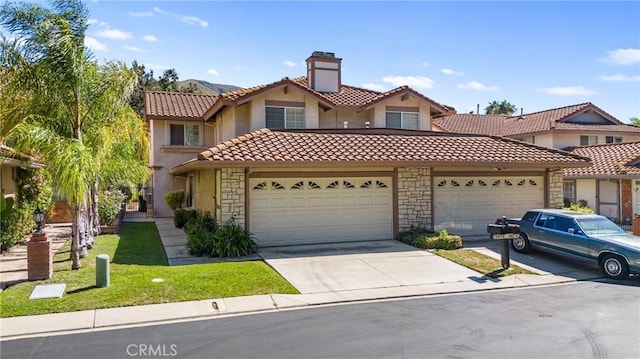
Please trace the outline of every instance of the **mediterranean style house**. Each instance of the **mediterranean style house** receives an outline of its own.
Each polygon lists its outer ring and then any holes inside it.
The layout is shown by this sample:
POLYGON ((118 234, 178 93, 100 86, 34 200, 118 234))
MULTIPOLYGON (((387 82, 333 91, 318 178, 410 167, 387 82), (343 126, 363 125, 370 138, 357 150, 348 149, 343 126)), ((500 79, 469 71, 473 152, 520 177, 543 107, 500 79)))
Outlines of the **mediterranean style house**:
POLYGON ((585 200, 589 203, 593 203, 597 212, 623 224, 630 224, 635 215, 640 214, 640 142, 625 142, 608 144, 574 147, 570 152, 591 158, 592 166, 581 168, 565 168, 564 173, 564 197, 573 202, 580 200, 585 200))
POLYGON ((640 139, 640 127, 625 124, 591 103, 585 103, 517 116, 462 114, 445 115, 433 120, 434 129, 451 132, 483 134, 503 136, 547 147, 561 149, 571 149, 575 153, 592 158, 594 165, 581 169, 566 169, 563 187, 565 202, 584 202, 598 213, 606 216, 621 224, 627 224, 640 210, 636 194, 640 185, 638 173, 640 153, 640 147, 636 144, 640 139))
POLYGON ((433 132, 435 118, 456 114, 454 109, 439 103, 406 86, 382 92, 342 84, 341 60, 332 53, 314 52, 307 60, 307 76, 277 81, 273 83, 216 95, 151 92, 146 93, 145 113, 151 129, 152 194, 148 206, 152 206, 155 216, 172 216, 164 201, 164 193, 178 188, 186 191, 186 207, 211 212, 221 222, 233 218, 251 232, 261 246, 300 243, 311 243, 394 238, 400 232, 416 226, 466 235, 486 234, 486 224, 502 216, 518 216, 531 207, 561 207, 563 202, 563 169, 591 165, 589 158, 563 151, 494 135, 433 132))

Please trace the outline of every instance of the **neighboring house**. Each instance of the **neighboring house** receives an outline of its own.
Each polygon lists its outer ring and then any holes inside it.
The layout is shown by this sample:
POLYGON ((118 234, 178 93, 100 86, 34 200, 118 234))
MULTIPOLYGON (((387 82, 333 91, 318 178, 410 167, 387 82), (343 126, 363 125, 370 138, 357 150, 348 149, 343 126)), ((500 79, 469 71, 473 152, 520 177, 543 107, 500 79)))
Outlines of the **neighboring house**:
POLYGON ((629 190, 633 172, 627 169, 614 170, 619 163, 632 160, 640 154, 637 144, 626 145, 622 144, 640 141, 640 127, 625 124, 591 103, 586 103, 517 116, 461 114, 447 115, 433 120, 434 129, 453 132, 484 134, 503 136, 551 148, 566 149, 575 148, 572 152, 593 158, 594 166, 579 171, 565 170, 567 179, 564 183, 565 198, 572 202, 583 200, 598 213, 625 223, 634 213, 638 213, 637 206, 632 212, 631 197, 629 190), (595 145, 604 144, 585 150, 574 147, 595 145), (601 167, 602 163, 608 163, 607 167, 601 167))
POLYGON ((494 136, 431 132, 433 117, 455 113, 452 108, 438 103, 406 86, 386 92, 379 92, 346 85, 341 83, 341 60, 329 53, 316 52, 307 60, 308 76, 293 79, 285 78, 274 83, 212 96, 151 92, 146 95, 146 118, 150 120, 155 216, 171 216, 163 198, 166 191, 185 188, 187 196, 186 207, 212 212, 221 223, 232 217, 252 233, 261 245, 328 242, 393 238, 400 232, 417 226, 463 234, 486 234, 486 224, 503 215, 518 216, 530 207, 558 207, 562 205, 562 168, 590 166, 587 158, 561 151, 494 136))
POLYGON ((567 200, 573 202, 584 200, 599 213, 624 224, 629 224, 635 215, 640 215, 640 142, 631 142, 577 147, 570 150, 573 153, 591 158, 592 166, 580 168, 568 168, 564 170, 564 195, 567 200))
POLYGON ((10 147, 0 143, 0 187, 5 197, 15 197, 17 187, 15 182, 16 174, 15 172, 17 167, 30 168, 41 168, 44 166, 33 158, 22 154, 10 147))
POLYGON ((503 136, 547 147, 561 149, 574 146, 640 141, 640 127, 625 124, 591 103, 585 103, 516 116, 467 114, 456 114, 439 117, 433 120, 434 129, 448 132, 481 134, 503 136))

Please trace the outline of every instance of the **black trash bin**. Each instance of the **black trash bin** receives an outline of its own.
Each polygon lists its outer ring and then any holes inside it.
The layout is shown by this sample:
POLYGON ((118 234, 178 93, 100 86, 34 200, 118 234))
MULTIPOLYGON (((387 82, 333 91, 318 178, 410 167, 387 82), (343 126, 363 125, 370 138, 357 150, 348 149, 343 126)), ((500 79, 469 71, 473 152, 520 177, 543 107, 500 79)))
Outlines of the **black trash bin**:
POLYGON ((147 208, 146 201, 142 195, 139 195, 138 198, 138 211, 141 212, 146 212, 147 210, 147 208))

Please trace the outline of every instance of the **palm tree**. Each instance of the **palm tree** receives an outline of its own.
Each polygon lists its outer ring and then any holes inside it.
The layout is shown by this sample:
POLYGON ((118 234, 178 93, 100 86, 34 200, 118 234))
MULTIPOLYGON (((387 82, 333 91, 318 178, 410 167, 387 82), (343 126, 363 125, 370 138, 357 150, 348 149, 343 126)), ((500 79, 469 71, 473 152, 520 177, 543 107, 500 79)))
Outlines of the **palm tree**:
POLYGON ((485 109, 485 114, 504 114, 510 116, 516 111, 516 107, 512 104, 505 100, 500 102, 494 100, 494 101, 490 102, 488 106, 485 109))
POLYGON ((123 64, 111 63, 99 66, 83 43, 89 14, 86 8, 79 0, 56 0, 51 2, 53 11, 34 4, 22 4, 8 3, 0 7, 0 23, 18 37, 21 46, 10 47, 0 67, 14 69, 5 75, 12 81, 3 82, 2 105, 9 111, 1 116, 12 120, 11 128, 7 133, 7 138, 18 149, 35 151, 41 156, 60 194, 66 197, 73 209, 72 269, 81 268, 80 258, 83 250, 92 245, 94 232, 89 218, 96 215, 89 208, 97 206, 97 194, 92 197, 92 191, 97 193, 102 172, 107 179, 117 178, 119 170, 138 179, 146 178, 146 150, 141 147, 147 145, 143 122, 128 106, 128 100, 136 80, 136 75, 123 64), (15 80, 11 73, 27 76, 25 80, 15 80), (22 81, 29 81, 29 89, 19 86, 22 81), (5 91, 18 100, 5 99, 5 91), (12 108, 5 104, 18 104, 12 108))
POLYGON ((630 121, 632 125, 640 127, 640 118, 636 117, 632 117, 631 116, 630 121))

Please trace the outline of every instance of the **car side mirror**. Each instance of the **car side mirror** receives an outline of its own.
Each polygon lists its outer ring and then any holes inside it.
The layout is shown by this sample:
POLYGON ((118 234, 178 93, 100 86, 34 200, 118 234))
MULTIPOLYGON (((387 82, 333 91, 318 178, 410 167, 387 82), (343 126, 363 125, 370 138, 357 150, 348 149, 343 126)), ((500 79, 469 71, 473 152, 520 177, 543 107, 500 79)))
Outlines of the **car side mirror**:
POLYGON ((576 232, 574 228, 568 228, 568 233, 572 235, 574 235, 576 232))

